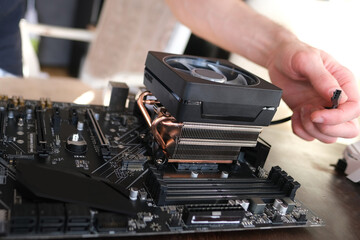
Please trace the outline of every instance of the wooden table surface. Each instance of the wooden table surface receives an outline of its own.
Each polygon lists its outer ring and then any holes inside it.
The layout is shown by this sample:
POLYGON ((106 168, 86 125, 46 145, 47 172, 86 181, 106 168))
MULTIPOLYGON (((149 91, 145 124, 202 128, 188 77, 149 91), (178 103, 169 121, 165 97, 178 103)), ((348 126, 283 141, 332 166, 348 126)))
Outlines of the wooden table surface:
MULTIPOLYGON (((326 227, 267 230, 257 230, 245 231, 171 235, 147 237, 135 237, 131 239, 230 239, 322 239, 360 239, 360 185, 351 182, 344 175, 336 173, 330 164, 336 163, 346 145, 334 144, 329 145, 318 142, 305 142, 297 137, 286 127, 267 127, 261 135, 272 147, 264 169, 270 170, 271 166, 278 165, 302 185, 297 192, 296 198, 309 208, 325 221, 326 227)), ((43 80, 0 79, 0 94, 17 95, 22 95, 26 98, 35 99, 42 97, 50 97, 55 101, 72 101, 82 94, 88 91, 93 91, 90 87, 78 81, 72 81, 59 79, 43 80)), ((101 104, 102 100, 102 90, 94 91, 95 97, 92 103, 101 104)))
POLYGON ((50 79, 45 79, 31 78, 27 79, 13 78, 0 78, 0 95, 5 94, 9 97, 16 96, 23 96, 25 99, 38 100, 42 97, 47 98, 51 98, 52 101, 56 101, 73 102, 86 94, 87 94, 89 102, 86 103, 96 104, 98 105, 103 103, 102 98, 103 94, 103 90, 95 89, 97 90, 92 89, 91 87, 77 79, 71 78, 58 77, 54 77, 50 79))
POLYGON ((142 238, 138 237, 133 239, 139 240, 156 239, 164 240, 169 239, 187 240, 194 239, 256 239, 267 240, 290 239, 294 240, 301 239, 315 239, 324 240, 337 239, 356 240, 360 239, 360 185, 352 182, 343 175, 336 172, 330 164, 335 164, 346 146, 338 143, 329 145, 315 141, 311 142, 304 141, 294 135, 291 131, 276 127, 267 127, 261 134, 262 138, 269 142, 272 146, 268 159, 265 165, 265 170, 270 170, 271 166, 278 165, 297 181, 302 184, 295 197, 321 218, 325 221, 326 226, 322 227, 285 229, 265 230, 256 230, 232 232, 202 233, 171 236, 159 236, 142 238))

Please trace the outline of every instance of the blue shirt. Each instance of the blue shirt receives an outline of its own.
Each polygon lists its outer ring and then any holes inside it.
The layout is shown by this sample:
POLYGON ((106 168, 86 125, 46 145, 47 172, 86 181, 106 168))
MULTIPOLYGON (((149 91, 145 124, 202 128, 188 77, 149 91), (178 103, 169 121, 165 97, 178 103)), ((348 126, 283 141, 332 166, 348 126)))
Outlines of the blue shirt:
POLYGON ((23 17, 25 9, 26 4, 26 0, 1 0, 0 3, 0 68, 6 71, 15 75, 22 76, 22 60, 21 43, 21 39, 19 25, 19 20, 23 17))

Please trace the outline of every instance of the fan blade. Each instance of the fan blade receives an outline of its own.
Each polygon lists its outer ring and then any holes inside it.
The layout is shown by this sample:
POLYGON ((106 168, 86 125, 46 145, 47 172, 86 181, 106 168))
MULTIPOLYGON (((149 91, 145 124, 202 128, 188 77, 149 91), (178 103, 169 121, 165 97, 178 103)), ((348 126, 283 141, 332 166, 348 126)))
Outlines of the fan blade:
POLYGON ((190 73, 190 72, 192 68, 192 67, 187 64, 183 59, 169 59, 167 62, 170 66, 177 70, 188 73, 190 73))
POLYGON ((248 85, 248 83, 244 76, 242 74, 238 73, 238 76, 233 80, 227 81, 226 84, 244 85, 248 85))
POLYGON ((191 71, 190 70, 186 70, 181 68, 173 67, 175 69, 182 72, 189 74, 191 74, 191 71))
POLYGON ((226 77, 228 81, 234 80, 238 77, 239 73, 236 69, 225 66, 212 64, 208 64, 211 69, 212 69, 218 73, 222 74, 222 75, 226 76, 226 77))
POLYGON ((185 61, 184 61, 180 59, 180 60, 177 61, 182 64, 184 66, 190 71, 196 68, 194 67, 190 64, 185 61))
POLYGON ((220 71, 218 67, 216 67, 220 65, 215 66, 214 64, 208 63, 207 66, 217 73, 222 74, 220 75, 225 75, 221 72, 223 71, 220 71))

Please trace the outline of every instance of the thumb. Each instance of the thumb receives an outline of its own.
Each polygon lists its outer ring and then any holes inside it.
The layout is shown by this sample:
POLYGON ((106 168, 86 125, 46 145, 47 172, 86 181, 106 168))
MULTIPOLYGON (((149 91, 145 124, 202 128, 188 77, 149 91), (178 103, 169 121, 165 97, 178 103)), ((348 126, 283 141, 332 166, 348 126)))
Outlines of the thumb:
MULTIPOLYGON (((319 51, 315 49, 307 49, 309 50, 304 50, 295 54, 292 59, 291 64, 293 71, 305 78, 309 81, 322 98, 328 101, 333 95, 334 91, 338 89, 342 90, 339 83, 331 73, 327 70, 319 51)), ((340 103, 344 103, 348 98, 343 90, 342 93, 340 103)))

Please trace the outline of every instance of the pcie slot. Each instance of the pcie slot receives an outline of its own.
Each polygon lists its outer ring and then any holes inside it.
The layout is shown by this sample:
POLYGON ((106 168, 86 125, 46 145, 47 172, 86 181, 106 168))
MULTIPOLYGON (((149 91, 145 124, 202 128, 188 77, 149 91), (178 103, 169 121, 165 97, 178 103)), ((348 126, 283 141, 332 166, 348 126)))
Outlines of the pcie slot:
POLYGON ((6 115, 5 111, 0 111, 0 140, 3 140, 5 136, 5 129, 6 131, 5 122, 6 124, 5 119, 6 115))
POLYGON ((98 144, 99 145, 99 149, 98 154, 104 158, 110 158, 111 156, 110 144, 108 140, 103 133, 99 124, 97 120, 96 119, 94 111, 91 109, 87 109, 86 112, 89 123, 90 129, 92 129, 92 131, 97 145, 98 144))
POLYGON ((37 107, 35 113, 36 118, 37 142, 37 151, 39 155, 43 157, 48 155, 49 153, 49 146, 47 140, 47 134, 45 116, 44 111, 40 108, 37 107))
POLYGON ((91 124, 93 130, 95 134, 95 136, 98 141, 100 145, 101 146, 109 146, 109 142, 108 140, 103 133, 99 124, 95 117, 95 114, 92 109, 87 109, 86 112, 91 124))

